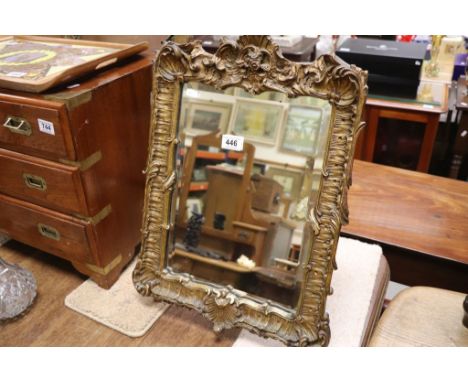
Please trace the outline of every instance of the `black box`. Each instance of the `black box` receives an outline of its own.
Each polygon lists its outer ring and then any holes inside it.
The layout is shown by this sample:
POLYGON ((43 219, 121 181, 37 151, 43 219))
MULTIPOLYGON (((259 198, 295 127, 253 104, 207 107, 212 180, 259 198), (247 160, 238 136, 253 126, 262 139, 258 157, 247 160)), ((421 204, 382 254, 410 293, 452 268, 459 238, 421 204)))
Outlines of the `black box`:
POLYGON ((348 63, 353 64, 368 71, 369 75, 368 84, 370 94, 378 94, 396 97, 411 98, 416 98, 419 84, 421 68, 427 51, 427 44, 377 40, 371 39, 357 39, 349 38, 337 50, 336 55, 348 63))

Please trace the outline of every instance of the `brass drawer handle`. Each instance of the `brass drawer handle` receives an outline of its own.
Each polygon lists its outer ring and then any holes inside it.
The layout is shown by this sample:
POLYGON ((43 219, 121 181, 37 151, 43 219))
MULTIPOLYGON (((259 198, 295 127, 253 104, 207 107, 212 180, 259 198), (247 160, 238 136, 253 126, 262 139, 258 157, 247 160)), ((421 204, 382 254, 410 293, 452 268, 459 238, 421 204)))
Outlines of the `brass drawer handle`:
POLYGON ((23 135, 30 136, 32 132, 32 129, 30 123, 26 120, 20 117, 8 116, 6 120, 3 125, 5 127, 14 133, 23 135))
POLYGON ((41 177, 29 174, 23 174, 23 178, 27 187, 34 189, 36 189, 42 191, 46 191, 47 187, 47 185, 45 179, 41 177))
POLYGON ((60 233, 54 228, 50 226, 40 223, 37 225, 40 234, 45 237, 58 241, 60 240, 60 233))

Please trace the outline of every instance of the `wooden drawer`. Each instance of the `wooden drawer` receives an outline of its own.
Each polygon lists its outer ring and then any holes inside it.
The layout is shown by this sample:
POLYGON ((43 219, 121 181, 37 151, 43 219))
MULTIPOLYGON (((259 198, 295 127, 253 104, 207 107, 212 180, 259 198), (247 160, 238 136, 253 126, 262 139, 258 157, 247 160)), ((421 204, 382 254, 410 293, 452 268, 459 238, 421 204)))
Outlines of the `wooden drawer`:
POLYGON ((88 212, 87 208, 79 170, 78 167, 68 166, 45 160, 16 153, 8 150, 0 149, 0 191, 10 196, 35 203, 45 207, 53 208, 63 212, 76 213, 84 216, 88 216, 88 212))
POLYGON ((90 224, 72 217, 3 195, 0 195, 0 232, 14 239, 35 247, 47 252, 72 261, 85 262, 93 262, 92 250, 93 228, 90 224))
POLYGON ((68 125, 66 108, 60 103, 41 100, 30 99, 5 95, 0 96, 0 145, 13 150, 33 155, 55 160, 65 159, 74 160, 75 156, 73 144, 68 125))
POLYGON ((241 241, 247 243, 252 243, 254 239, 254 232, 250 230, 243 228, 239 227, 235 227, 234 229, 234 233, 235 237, 238 241, 241 241))

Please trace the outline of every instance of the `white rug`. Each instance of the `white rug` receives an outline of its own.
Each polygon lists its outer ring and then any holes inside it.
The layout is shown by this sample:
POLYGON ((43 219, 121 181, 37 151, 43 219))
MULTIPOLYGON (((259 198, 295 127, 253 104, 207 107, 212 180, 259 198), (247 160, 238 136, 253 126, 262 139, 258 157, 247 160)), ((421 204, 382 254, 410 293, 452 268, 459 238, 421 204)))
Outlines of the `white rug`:
MULTIPOLYGON (((337 252, 337 260, 338 270, 333 273, 332 284, 334 293, 328 297, 326 309, 330 317, 331 340, 329 346, 336 347, 362 346, 367 342, 370 330, 374 325, 374 321, 380 310, 389 276, 387 263, 384 257, 380 246, 368 244, 356 240, 340 237, 337 252)), ((243 329, 233 346, 254 346, 267 347, 284 346, 281 342, 271 339, 263 339, 243 329)))
POLYGON ((139 337, 144 335, 152 326, 155 322, 165 311, 169 306, 164 303, 155 303, 152 297, 143 297, 135 290, 132 280, 132 272, 135 266, 135 261, 128 266, 119 279, 109 290, 102 289, 93 281, 89 279, 82 284, 72 292, 65 299, 65 305, 71 309, 84 315, 100 323, 124 334, 130 337, 139 337))
MULTIPOLYGON (((332 334, 330 346, 360 346, 365 342, 368 331, 369 325, 373 326, 373 314, 381 300, 382 288, 377 282, 388 275, 388 266, 382 254, 382 250, 380 246, 363 243, 352 239, 340 238, 337 254, 338 270, 333 273, 332 285, 335 293, 327 298, 327 311, 330 315, 330 325, 332 334)), ((138 337, 144 335, 167 308, 167 304, 155 303, 152 298, 145 298, 138 294, 133 285, 131 277, 135 264, 131 263, 119 279, 110 290, 105 290, 99 287, 90 279, 86 281, 65 298, 66 306, 92 319, 131 337, 138 337)), ((266 340, 243 330, 233 346, 282 346, 281 342, 273 340, 266 340)))

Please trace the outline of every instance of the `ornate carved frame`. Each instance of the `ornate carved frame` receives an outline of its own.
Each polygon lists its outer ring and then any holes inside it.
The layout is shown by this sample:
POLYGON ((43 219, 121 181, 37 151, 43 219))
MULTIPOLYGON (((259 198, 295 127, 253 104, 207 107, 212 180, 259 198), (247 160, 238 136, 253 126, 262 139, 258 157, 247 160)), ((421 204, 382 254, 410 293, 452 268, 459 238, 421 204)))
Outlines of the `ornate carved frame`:
POLYGON ((235 42, 223 41, 214 55, 205 52, 199 41, 179 45, 170 41, 163 46, 155 62, 153 84, 152 111, 142 234, 142 249, 133 276, 134 286, 143 295, 195 309, 213 322, 215 331, 237 327, 245 328, 259 335, 278 339, 289 345, 327 345, 330 337, 329 319, 325 309, 326 296, 331 293, 331 275, 336 266, 334 260, 341 224, 348 221, 347 190, 351 183, 352 158, 358 133, 364 125, 360 119, 367 92, 367 73, 332 56, 326 55, 311 63, 294 63, 284 58, 276 44, 267 36, 242 36, 235 42), (231 86, 238 86, 254 94, 270 90, 286 93, 288 97, 313 96, 328 100, 332 106, 331 126, 327 153, 324 159, 319 195, 315 204, 310 203, 308 216, 304 229, 303 248, 306 261, 302 266, 302 288, 296 310, 291 310, 269 301, 264 301, 232 288, 199 280, 188 274, 174 273, 166 264, 168 238, 173 226, 173 194, 176 183, 176 168, 177 130, 182 84, 189 81, 197 81, 222 89, 231 86))

